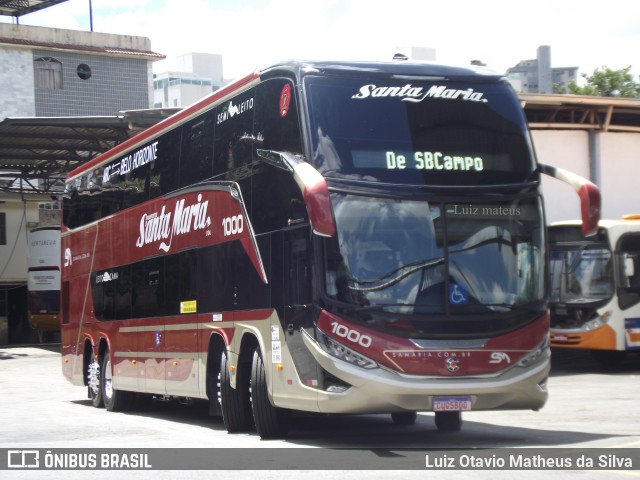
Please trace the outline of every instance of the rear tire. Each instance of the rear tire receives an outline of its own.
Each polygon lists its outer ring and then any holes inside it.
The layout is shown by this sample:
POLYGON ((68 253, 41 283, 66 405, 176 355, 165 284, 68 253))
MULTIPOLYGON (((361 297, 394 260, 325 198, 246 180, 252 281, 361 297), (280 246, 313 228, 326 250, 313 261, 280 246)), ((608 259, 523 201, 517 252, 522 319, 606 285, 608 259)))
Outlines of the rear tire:
POLYGON ((287 435, 289 425, 289 411, 273 406, 269 400, 265 370, 265 367, 259 347, 255 351, 253 356, 251 380, 251 403, 256 430, 262 439, 281 438, 287 435))
POLYGON ((124 411, 130 408, 134 399, 134 395, 132 392, 116 390, 113 386, 111 364, 109 350, 105 350, 100 375, 100 391, 103 398, 105 408, 109 411, 115 412, 120 411, 124 411))
POLYGON ((226 350, 223 350, 221 358, 219 376, 219 399, 221 406, 223 422, 228 432, 231 433, 242 432, 251 429, 253 424, 248 383, 245 379, 246 372, 241 368, 238 369, 235 389, 231 387, 228 359, 226 350))
POLYGON ((86 366, 87 372, 87 383, 88 395, 91 400, 93 406, 97 408, 104 408, 104 404, 103 400, 102 389, 101 368, 98 362, 94 359, 93 352, 91 352, 89 362, 86 366), (91 385, 92 380, 91 367, 95 363, 98 370, 97 374, 93 373, 94 380, 97 384, 94 389, 91 385))
POLYGON ((443 432, 456 432, 461 430, 462 424, 462 416, 461 412, 435 412, 435 421, 438 431, 443 432))

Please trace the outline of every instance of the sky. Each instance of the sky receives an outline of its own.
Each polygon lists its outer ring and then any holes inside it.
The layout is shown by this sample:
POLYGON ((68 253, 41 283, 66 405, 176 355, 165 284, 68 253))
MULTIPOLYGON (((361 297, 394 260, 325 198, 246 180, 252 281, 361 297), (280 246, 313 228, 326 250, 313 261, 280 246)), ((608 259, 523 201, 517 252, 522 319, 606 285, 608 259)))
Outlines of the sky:
MULTIPOLYGON (((237 0, 69 0, 63 3, 19 18, 19 24, 90 31, 90 3, 93 11, 93 31, 147 37, 151 42, 151 50, 168 58, 154 63, 154 73, 175 70, 176 56, 192 52, 222 54, 224 77, 232 80, 278 61, 290 59, 327 60, 389 60, 399 47, 424 47, 435 49, 437 62, 466 66, 473 60, 480 60, 493 70, 502 73, 522 60, 535 59, 539 45, 550 45, 552 67, 579 67, 579 74, 592 74, 595 69, 605 66, 617 70, 630 66, 636 82, 640 73, 640 2, 636 0, 609 0, 605 2, 589 2, 569 0, 538 0, 531 2, 517 2, 505 0, 237 0)), ((13 18, 1 16, 0 22, 11 23, 13 18)))

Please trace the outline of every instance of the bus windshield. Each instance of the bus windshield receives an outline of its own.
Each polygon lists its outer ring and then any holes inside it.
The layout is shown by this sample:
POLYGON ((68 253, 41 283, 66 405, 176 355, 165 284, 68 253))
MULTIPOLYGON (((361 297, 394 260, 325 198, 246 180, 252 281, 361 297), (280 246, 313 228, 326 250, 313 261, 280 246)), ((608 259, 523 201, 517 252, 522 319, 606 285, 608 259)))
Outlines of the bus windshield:
POLYGON ((550 254, 550 272, 551 284, 550 299, 551 303, 583 304, 610 299, 614 293, 615 284, 612 265, 613 257, 610 249, 597 244, 590 246, 586 245, 561 248, 557 246, 552 247, 550 254))
POLYGON ((60 290, 37 290, 28 292, 28 302, 29 312, 32 314, 58 314, 60 309, 60 290))
POLYGON ((314 165, 325 177, 417 185, 479 185, 514 183, 529 179, 535 168, 526 127, 526 121, 516 97, 505 82, 469 84, 470 83, 419 80, 319 77, 307 76, 305 80, 310 106, 310 118, 314 165))
POLYGON ((479 321, 487 315, 508 314, 521 307, 540 309, 544 301, 544 238, 539 199, 535 197, 505 202, 456 204, 444 202, 365 197, 352 194, 332 193, 337 230, 337 241, 327 241, 326 260, 326 293, 340 304, 349 304, 356 310, 380 310, 397 314, 424 315, 425 321, 475 315, 479 321))

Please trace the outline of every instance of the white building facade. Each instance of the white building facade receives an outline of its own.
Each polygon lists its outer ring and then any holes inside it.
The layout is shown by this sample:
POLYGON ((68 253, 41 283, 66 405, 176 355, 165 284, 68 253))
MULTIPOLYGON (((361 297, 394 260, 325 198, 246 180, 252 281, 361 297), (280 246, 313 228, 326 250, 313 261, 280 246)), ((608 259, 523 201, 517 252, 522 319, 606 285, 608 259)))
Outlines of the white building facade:
POLYGON ((155 75, 153 84, 154 94, 153 108, 171 108, 188 106, 221 87, 226 83, 223 77, 222 56, 217 54, 195 53, 189 53, 177 57, 176 63, 178 67, 176 71, 160 73, 155 75))

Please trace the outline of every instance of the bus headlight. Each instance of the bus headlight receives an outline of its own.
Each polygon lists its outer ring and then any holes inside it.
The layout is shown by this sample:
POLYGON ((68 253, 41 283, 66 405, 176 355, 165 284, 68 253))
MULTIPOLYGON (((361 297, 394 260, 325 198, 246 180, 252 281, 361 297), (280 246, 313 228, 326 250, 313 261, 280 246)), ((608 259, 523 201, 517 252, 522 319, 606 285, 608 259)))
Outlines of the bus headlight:
POLYGON ((546 335, 544 341, 534 350, 518 362, 518 366, 524 367, 528 367, 542 357, 545 353, 549 351, 550 340, 549 335, 546 335))
POLYGON ((378 368, 378 363, 370 359, 341 344, 318 329, 317 332, 320 346, 329 354, 332 356, 362 368, 369 369, 378 368))
POLYGON ((613 311, 605 311, 600 315, 593 319, 587 322, 583 325, 583 329, 587 331, 592 330, 599 328, 607 323, 611 317, 613 311))

